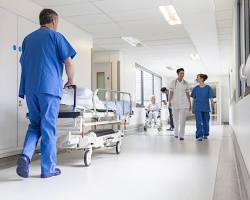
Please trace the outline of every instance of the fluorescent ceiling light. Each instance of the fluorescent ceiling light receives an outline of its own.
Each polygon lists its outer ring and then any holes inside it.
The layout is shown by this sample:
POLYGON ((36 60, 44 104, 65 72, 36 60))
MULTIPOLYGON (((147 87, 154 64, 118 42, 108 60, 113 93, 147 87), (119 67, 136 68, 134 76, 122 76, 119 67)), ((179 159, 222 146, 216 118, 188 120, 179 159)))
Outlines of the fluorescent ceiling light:
POLYGON ((141 42, 135 38, 131 37, 122 37, 122 39, 131 45, 135 47, 142 47, 143 46, 141 42))
POLYGON ((199 54, 196 53, 196 54, 191 53, 190 56, 192 60, 197 61, 195 60, 200 60, 200 58, 199 54))
POLYGON ((168 66, 164 67, 168 70, 172 71, 176 70, 174 68, 170 66, 168 66))
POLYGON ((170 25, 175 25, 180 24, 182 23, 179 16, 178 15, 174 7, 175 6, 170 5, 168 6, 159 6, 159 8, 162 14, 165 19, 169 24, 170 25))

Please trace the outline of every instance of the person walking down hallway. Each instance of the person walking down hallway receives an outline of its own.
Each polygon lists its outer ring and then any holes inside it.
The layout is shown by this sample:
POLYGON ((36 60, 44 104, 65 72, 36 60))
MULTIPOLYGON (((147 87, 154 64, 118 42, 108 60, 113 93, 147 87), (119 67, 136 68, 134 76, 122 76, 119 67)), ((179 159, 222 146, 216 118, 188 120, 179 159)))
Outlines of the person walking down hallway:
POLYGON ((41 27, 27 36, 25 38, 22 45, 22 53, 20 61, 22 69, 19 93, 19 97, 23 98, 26 97, 30 123, 27 132, 22 153, 18 159, 16 172, 20 176, 26 178, 29 176, 29 166, 39 140, 41 137, 41 178, 46 178, 59 175, 61 174, 61 170, 56 167, 57 158, 56 147, 57 136, 56 133, 56 122, 58 117, 60 102, 63 90, 63 85, 62 77, 65 64, 66 73, 68 77, 68 82, 64 85, 67 87, 73 84, 73 67, 71 59, 77 54, 62 34, 56 32, 58 23, 58 16, 56 12, 50 9, 43 9, 40 14, 39 17, 41 27))
POLYGON ((170 86, 169 107, 172 108, 173 112, 174 126, 175 124, 174 131, 175 138, 179 138, 180 140, 184 140, 185 131, 186 119, 186 118, 188 111, 191 111, 190 91, 188 82, 184 80, 184 70, 185 69, 181 68, 176 71, 177 73, 177 79, 173 80, 170 85, 170 86))
POLYGON ((202 139, 207 139, 209 135, 209 131, 210 109, 209 98, 211 101, 211 106, 212 104, 213 92, 211 87, 210 86, 205 84, 206 79, 207 81, 208 76, 205 74, 200 74, 198 75, 196 81, 197 79, 198 84, 193 90, 191 96, 194 100, 193 112, 194 112, 196 120, 196 138, 198 141, 202 141, 202 139))
MULTIPOLYGON (((172 131, 174 130, 174 126, 173 117, 172 108, 170 107, 168 108, 169 112, 169 119, 170 127, 166 130, 168 131, 172 131)), ((161 88, 161 92, 165 94, 166 96, 166 103, 170 102, 169 101, 169 91, 166 87, 162 87, 164 88, 161 88)))

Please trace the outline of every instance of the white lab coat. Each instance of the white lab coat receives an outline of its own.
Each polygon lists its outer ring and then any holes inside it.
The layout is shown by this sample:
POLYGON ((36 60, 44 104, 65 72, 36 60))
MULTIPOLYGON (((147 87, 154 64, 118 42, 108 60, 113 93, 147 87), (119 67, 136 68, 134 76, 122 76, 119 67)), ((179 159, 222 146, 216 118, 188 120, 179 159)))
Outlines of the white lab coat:
POLYGON ((177 80, 173 80, 170 85, 170 91, 174 92, 173 93, 173 97, 171 102, 172 106, 173 114, 174 126, 175 124, 174 132, 175 136, 177 136, 184 139, 185 131, 186 118, 188 111, 190 105, 187 97, 187 92, 191 92, 190 91, 189 85, 187 81, 183 80, 180 82, 177 80))

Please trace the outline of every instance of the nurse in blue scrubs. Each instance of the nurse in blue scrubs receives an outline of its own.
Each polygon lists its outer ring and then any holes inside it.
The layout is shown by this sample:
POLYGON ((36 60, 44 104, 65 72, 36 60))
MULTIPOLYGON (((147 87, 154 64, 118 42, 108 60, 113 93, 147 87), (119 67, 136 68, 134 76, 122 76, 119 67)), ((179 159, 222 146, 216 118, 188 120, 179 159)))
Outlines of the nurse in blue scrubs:
POLYGON ((209 102, 210 100, 212 105, 213 92, 212 89, 209 85, 204 84, 208 77, 206 74, 198 74, 197 76, 197 80, 198 84, 193 90, 191 96, 194 99, 193 110, 196 120, 196 138, 198 141, 202 141, 203 139, 207 139, 209 135, 209 131, 210 111, 210 104, 209 102))
POLYGON ((27 36, 25 38, 22 45, 22 54, 20 60, 22 69, 19 93, 19 97, 24 98, 25 95, 28 108, 30 124, 28 128, 22 153, 19 157, 16 170, 18 175, 25 178, 29 177, 29 166, 39 140, 41 137, 41 178, 46 178, 62 174, 61 173, 60 169, 56 167, 57 160, 56 145, 57 139, 56 126, 59 110, 60 100, 62 96, 63 83, 62 78, 64 67, 64 65, 68 79, 65 87, 69 86, 73 84, 73 73, 74 75, 72 60, 76 54, 76 52, 63 35, 58 32, 56 32, 58 23, 58 14, 54 11, 50 9, 45 9, 40 12, 39 18, 41 27, 27 36))

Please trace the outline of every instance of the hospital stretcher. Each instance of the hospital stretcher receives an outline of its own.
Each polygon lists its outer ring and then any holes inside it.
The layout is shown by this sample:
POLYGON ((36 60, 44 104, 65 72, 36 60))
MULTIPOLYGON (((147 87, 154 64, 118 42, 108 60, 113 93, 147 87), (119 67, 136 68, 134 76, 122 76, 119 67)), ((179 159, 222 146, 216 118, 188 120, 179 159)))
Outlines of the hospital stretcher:
POLYGON ((94 91, 92 99, 93 103, 93 109, 86 109, 86 108, 77 106, 76 101, 77 96, 76 94, 77 90, 76 86, 71 86, 74 91, 74 102, 73 106, 61 105, 58 122, 57 129, 59 137, 57 145, 59 149, 72 149, 83 150, 83 155, 84 165, 88 167, 91 163, 92 155, 93 150, 101 148, 108 149, 115 149, 116 154, 119 154, 121 151, 122 139, 126 130, 126 127, 132 114, 132 107, 131 94, 129 93, 111 90, 102 89, 98 89, 94 91), (100 91, 106 95, 108 92, 112 96, 116 96, 115 100, 109 102, 116 106, 118 105, 121 107, 110 110, 108 105, 105 109, 97 109, 95 105, 95 97, 100 91), (112 128, 99 129, 100 126, 104 126, 106 125, 111 125, 112 128), (113 128, 114 125, 117 125, 117 129, 113 128), (128 101, 124 101, 125 95, 128 101), (119 113, 116 112, 119 108, 119 113), (86 131, 89 127, 90 130, 86 131), (123 99, 118 101, 117 99, 123 99))

